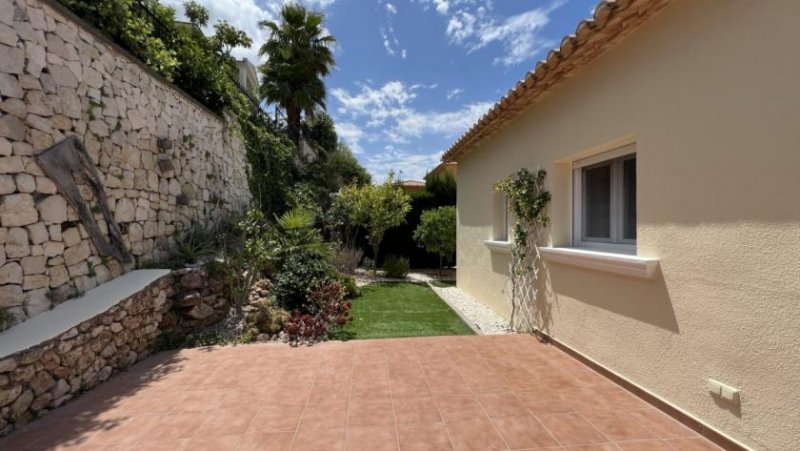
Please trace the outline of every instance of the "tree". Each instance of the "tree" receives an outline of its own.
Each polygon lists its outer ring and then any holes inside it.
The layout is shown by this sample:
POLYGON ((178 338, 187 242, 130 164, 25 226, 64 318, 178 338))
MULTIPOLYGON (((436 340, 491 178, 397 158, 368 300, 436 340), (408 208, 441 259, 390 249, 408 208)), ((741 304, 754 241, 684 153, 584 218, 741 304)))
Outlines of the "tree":
POLYGON ((394 175, 390 174, 386 181, 379 185, 367 185, 357 188, 356 195, 356 216, 367 231, 367 239, 373 251, 373 256, 375 263, 373 269, 375 271, 381 242, 386 231, 403 223, 410 208, 410 198, 394 180, 394 175))
POLYGON ((301 118, 303 113, 307 116, 312 116, 315 109, 319 107, 324 109, 326 92, 322 78, 328 75, 335 63, 330 47, 336 41, 332 36, 325 34, 323 24, 324 18, 323 14, 308 10, 300 4, 289 3, 282 6, 279 23, 267 20, 259 22, 260 27, 269 31, 269 39, 260 47, 259 55, 266 58, 266 62, 260 67, 262 74, 261 95, 267 102, 279 104, 286 112, 289 132, 295 143, 299 143, 301 118))
POLYGON ((327 210, 332 201, 332 195, 347 185, 353 183, 358 185, 369 184, 371 180, 368 172, 359 163, 352 153, 347 145, 339 141, 333 120, 327 113, 322 112, 304 120, 302 126, 304 142, 313 151, 304 156, 308 157, 301 166, 301 178, 305 183, 310 199, 323 210, 327 210))
POLYGON ((452 206, 446 206, 433 209, 427 210, 422 213, 420 223, 414 233, 414 239, 424 246, 428 252, 439 254, 439 274, 441 277, 442 262, 443 258, 448 257, 454 254, 456 250, 456 208, 452 206))
POLYGON ((201 27, 205 27, 208 23, 210 16, 208 10, 203 6, 193 0, 184 2, 185 14, 189 21, 201 27))
MULTIPOLYGON (((180 27, 175 30, 181 44, 174 49, 174 53, 180 63, 175 73, 174 79, 176 83, 214 111, 220 112, 233 105, 235 94, 232 77, 236 72, 236 67, 230 53, 233 47, 249 47, 253 41, 246 34, 224 21, 214 24, 215 34, 209 37, 205 36, 195 28, 187 27, 180 27)), ((184 3, 186 15, 193 24, 202 27, 208 25, 209 15, 208 10, 196 2, 191 1, 184 3)))
POLYGON ((238 47, 250 47, 252 40, 244 31, 238 29, 231 25, 226 20, 222 20, 214 25, 215 32, 210 41, 216 52, 229 57, 233 48, 238 47))

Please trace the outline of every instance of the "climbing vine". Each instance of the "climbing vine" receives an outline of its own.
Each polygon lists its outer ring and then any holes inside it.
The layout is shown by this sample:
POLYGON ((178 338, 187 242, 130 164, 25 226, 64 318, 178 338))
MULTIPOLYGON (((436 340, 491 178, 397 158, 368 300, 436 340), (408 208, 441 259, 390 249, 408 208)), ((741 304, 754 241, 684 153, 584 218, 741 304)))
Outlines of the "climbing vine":
POLYGON ((511 256, 510 269, 512 288, 512 304, 511 325, 515 328, 526 326, 532 330, 535 329, 534 320, 534 305, 537 299, 538 289, 539 255, 536 246, 541 228, 546 227, 549 219, 544 212, 551 198, 551 194, 544 188, 545 170, 538 170, 535 174, 524 167, 511 176, 498 182, 495 188, 506 195, 509 209, 513 215, 514 223, 512 229, 513 238, 511 256), (524 317, 520 320, 517 314, 520 309, 524 309, 524 317))

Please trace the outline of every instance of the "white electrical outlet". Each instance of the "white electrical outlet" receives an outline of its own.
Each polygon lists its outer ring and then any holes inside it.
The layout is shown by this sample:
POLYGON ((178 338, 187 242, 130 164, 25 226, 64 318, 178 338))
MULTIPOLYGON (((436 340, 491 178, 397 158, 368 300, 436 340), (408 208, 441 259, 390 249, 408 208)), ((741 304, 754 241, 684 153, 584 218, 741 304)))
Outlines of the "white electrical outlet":
POLYGON ((740 399, 740 390, 715 380, 708 378, 708 390, 714 395, 728 402, 739 405, 740 399))

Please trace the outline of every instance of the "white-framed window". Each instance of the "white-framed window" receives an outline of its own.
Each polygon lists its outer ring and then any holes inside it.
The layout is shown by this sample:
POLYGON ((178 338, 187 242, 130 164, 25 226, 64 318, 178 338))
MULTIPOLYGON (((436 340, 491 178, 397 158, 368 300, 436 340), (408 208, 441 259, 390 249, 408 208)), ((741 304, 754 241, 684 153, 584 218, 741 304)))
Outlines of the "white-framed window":
POLYGON ((509 242, 509 217, 508 202, 505 193, 495 190, 493 194, 493 216, 492 241, 509 242))
POLYGON ((636 235, 637 231, 636 200, 636 157, 635 148, 633 144, 612 151, 573 162, 573 246, 623 253, 636 254, 636 235))

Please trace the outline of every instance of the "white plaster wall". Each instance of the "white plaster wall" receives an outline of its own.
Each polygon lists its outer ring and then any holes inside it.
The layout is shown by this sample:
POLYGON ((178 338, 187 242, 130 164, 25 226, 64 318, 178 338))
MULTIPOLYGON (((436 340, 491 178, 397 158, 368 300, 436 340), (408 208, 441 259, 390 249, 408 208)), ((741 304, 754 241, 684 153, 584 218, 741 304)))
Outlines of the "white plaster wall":
POLYGON ((522 167, 547 169, 547 184, 553 196, 545 245, 569 245, 571 222, 571 160, 597 146, 630 135, 636 135, 637 164, 638 255, 660 258, 660 271, 652 281, 556 264, 546 265, 546 301, 551 311, 546 330, 555 338, 746 445, 756 449, 793 450, 800 442, 800 308, 800 175, 800 114, 800 61, 798 57, 800 2, 789 0, 757 1, 697 1, 679 0, 579 74, 544 97, 533 108, 458 162, 458 287, 484 301, 501 315, 509 316, 507 255, 490 252, 482 242, 492 237, 492 184, 522 167), (705 380, 710 377, 742 389, 741 407, 717 403, 708 393, 705 380))

